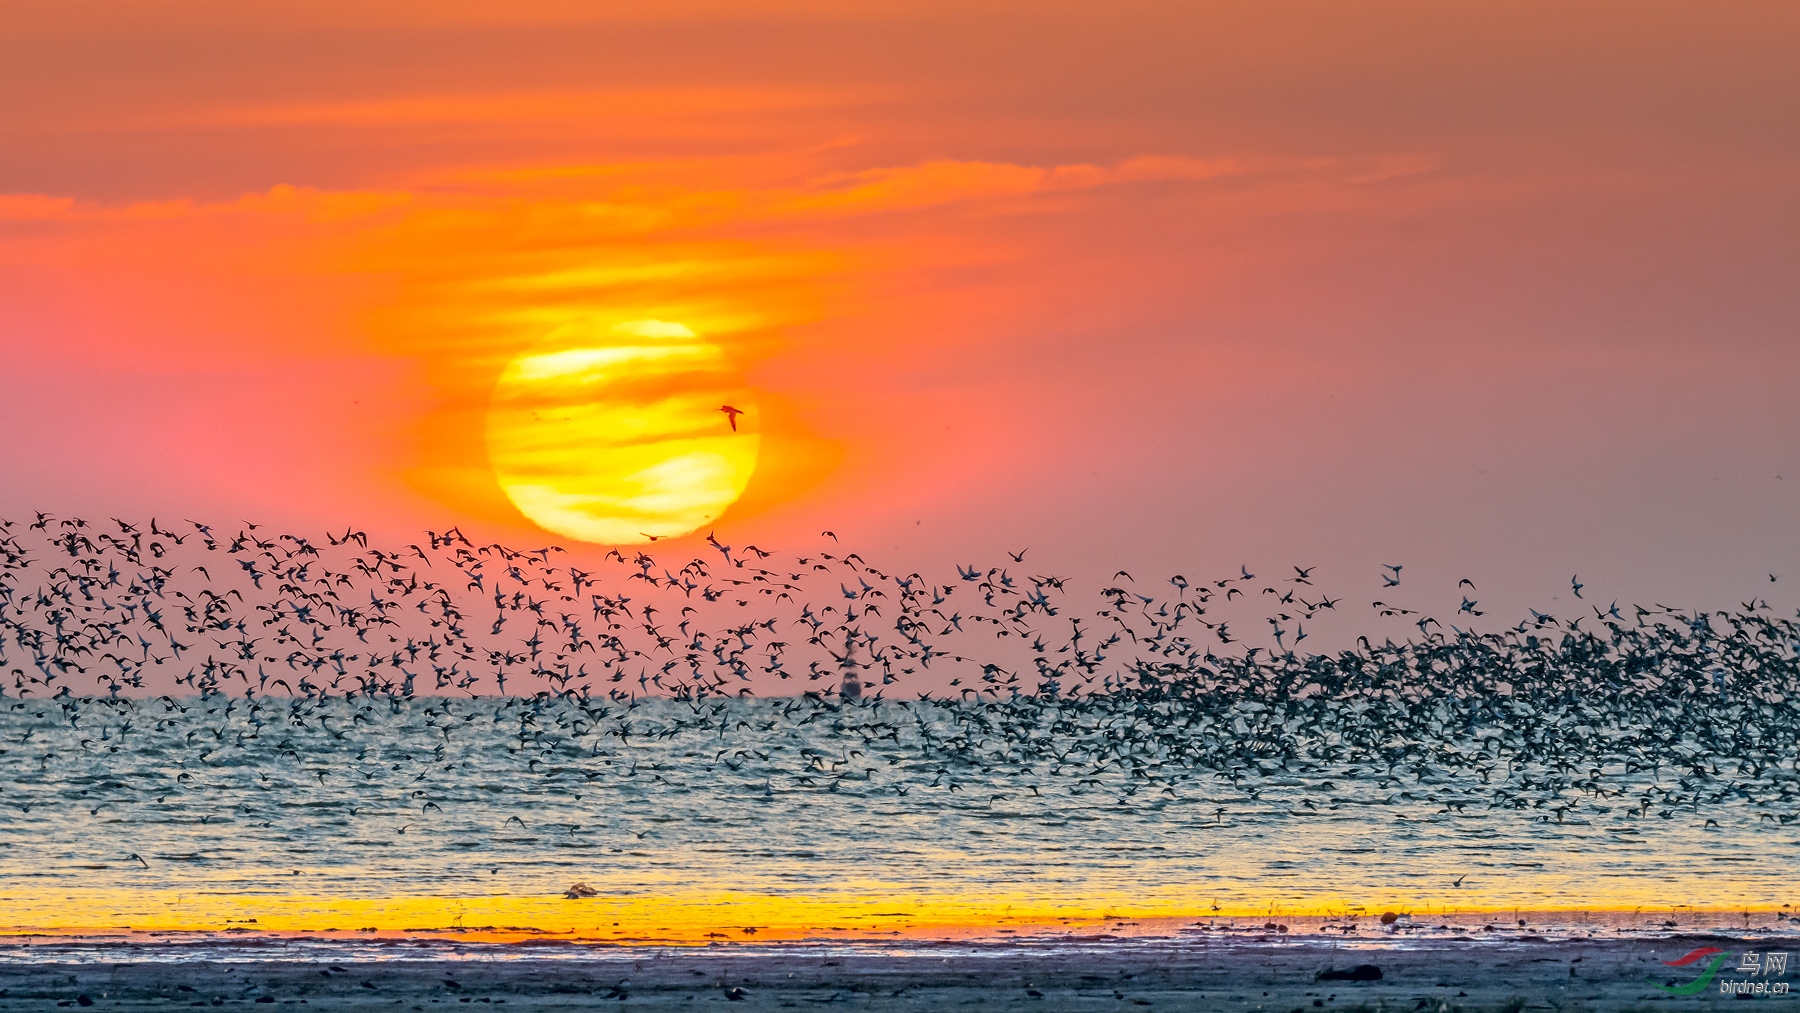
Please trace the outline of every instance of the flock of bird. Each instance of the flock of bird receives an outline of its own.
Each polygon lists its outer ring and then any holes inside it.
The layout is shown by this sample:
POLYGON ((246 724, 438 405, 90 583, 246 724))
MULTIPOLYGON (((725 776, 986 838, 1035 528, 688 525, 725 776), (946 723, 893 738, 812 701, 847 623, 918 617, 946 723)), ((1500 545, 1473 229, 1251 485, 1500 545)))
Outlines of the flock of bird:
MULTIPOLYGON (((98 757, 131 735, 188 721, 164 747, 207 756, 277 730, 341 737, 393 721, 447 742, 480 716, 512 730, 514 750, 543 759, 527 770, 548 776, 559 759, 653 738, 720 744, 685 754, 702 773, 775 763, 756 743, 786 728, 825 729, 830 748, 793 750, 784 785, 827 792, 868 779, 878 755, 924 774, 891 790, 948 789, 998 771, 1007 779, 992 798, 1104 790, 1126 800, 1179 792, 1197 779, 1254 794, 1285 777, 1347 772, 1380 792, 1443 808, 1516 811, 1544 823, 1583 818, 1717 820, 1723 812, 1781 826, 1800 816, 1799 625, 1756 600, 1731 613, 1594 607, 1592 620, 1537 614, 1512 628, 1480 633, 1420 615, 1417 636, 1313 654, 1299 650, 1307 621, 1343 601, 1314 592, 1309 568, 1270 582, 1245 570, 1221 579, 1172 578, 1154 595, 1121 570, 1089 610, 1079 610, 1064 578, 964 566, 951 581, 888 573, 835 546, 795 557, 709 539, 711 556, 672 565, 614 550, 585 570, 563 551, 474 544, 455 528, 399 548, 377 546, 355 529, 317 539, 263 530, 38 516, 0 527, 0 708, 59 727, 98 757), (1268 602, 1273 649, 1244 646, 1216 607, 1241 598, 1268 602), (914 692, 949 675, 950 695, 914 692)), ((1313 811, 1341 804, 1329 793, 1294 804, 1313 811)), ((1417 612, 1377 600, 1378 615, 1409 617, 1417 612)), ((1484 614, 1465 596, 1458 615, 1484 614)))

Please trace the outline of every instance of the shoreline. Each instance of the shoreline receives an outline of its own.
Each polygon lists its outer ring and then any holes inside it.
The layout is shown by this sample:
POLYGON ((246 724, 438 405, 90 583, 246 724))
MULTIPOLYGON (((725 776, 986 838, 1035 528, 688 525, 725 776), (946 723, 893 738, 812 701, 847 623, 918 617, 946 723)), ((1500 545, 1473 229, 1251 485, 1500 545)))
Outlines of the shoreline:
POLYGON ((1444 937, 1461 934, 1494 939, 1537 937, 1590 938, 1600 936, 1647 939, 1698 934, 1753 938, 1800 934, 1800 915, 1784 909, 1709 908, 1567 909, 1558 910, 1478 909, 1436 912, 1361 910, 1321 914, 1225 912, 1184 915, 1125 915, 1000 918, 978 921, 931 921, 928 917, 858 926, 791 923, 746 925, 724 920, 651 928, 639 925, 603 933, 517 925, 340 927, 274 927, 249 923, 221 927, 100 925, 74 926, 0 925, 0 951, 31 940, 147 944, 310 940, 319 942, 372 943, 425 940, 462 944, 506 945, 534 943, 583 947, 682 947, 833 942, 896 945, 945 942, 1003 943, 1031 940, 1187 938, 1212 935, 1371 940, 1444 937))
POLYGON ((1003 942, 942 941, 905 946, 840 940, 663 947, 568 947, 579 952, 551 958, 538 946, 417 941, 382 959, 326 941, 261 940, 260 953, 219 954, 222 943, 47 943, 25 961, 15 952, 0 956, 0 1009, 38 1009, 61 1003, 131 1011, 199 1005, 284 1004, 326 1009, 416 1008, 475 1003, 533 1011, 591 1009, 600 1001, 641 1009, 691 1009, 703 1003, 740 1003, 744 1009, 847 1003, 870 1009, 922 1012, 971 1005, 1063 1010, 1143 1008, 1289 1011, 1319 1009, 1404 1010, 1640 1009, 1673 997, 1656 985, 1688 986, 1705 973, 1705 962, 1674 968, 1662 963, 1706 947, 1730 956, 1697 997, 1733 998, 1717 986, 1735 981, 1740 951, 1800 952, 1800 934, 1749 938, 1716 933, 1579 939, 1397 936, 1351 939, 1292 934, 1274 937, 1236 934, 1175 938, 1020 939, 1003 942), (284 942, 285 956, 267 951, 284 942))

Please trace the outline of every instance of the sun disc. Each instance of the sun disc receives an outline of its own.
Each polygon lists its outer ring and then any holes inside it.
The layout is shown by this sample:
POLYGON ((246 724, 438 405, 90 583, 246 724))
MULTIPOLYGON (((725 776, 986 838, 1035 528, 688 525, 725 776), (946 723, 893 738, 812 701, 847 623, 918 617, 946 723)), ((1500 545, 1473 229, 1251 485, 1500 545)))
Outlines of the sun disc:
POLYGON ((756 465, 760 442, 753 395, 721 349, 679 324, 662 321, 637 321, 610 326, 585 324, 562 327, 508 363, 495 386, 486 420, 489 463, 503 491, 526 517, 547 530, 581 541, 605 544, 635 544, 689 533, 713 521, 742 494, 756 465), (741 409, 734 429, 723 405, 741 409))

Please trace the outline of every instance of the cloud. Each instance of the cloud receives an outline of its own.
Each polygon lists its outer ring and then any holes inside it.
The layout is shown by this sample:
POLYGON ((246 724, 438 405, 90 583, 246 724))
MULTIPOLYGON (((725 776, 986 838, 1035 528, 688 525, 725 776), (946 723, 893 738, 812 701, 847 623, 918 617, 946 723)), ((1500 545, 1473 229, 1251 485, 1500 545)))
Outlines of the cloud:
POLYGON ((136 124, 148 127, 279 127, 303 126, 380 127, 456 124, 508 124, 581 121, 595 118, 649 120, 694 116, 724 116, 775 112, 794 113, 860 105, 879 98, 881 93, 864 90, 825 91, 757 87, 456 93, 333 101, 238 103, 214 105, 155 115, 136 124))
MULTIPOLYGON (((104 202, 43 194, 0 195, 0 248, 48 262, 51 234, 62 231, 61 261, 93 291, 106 291, 124 322, 95 329, 121 345, 168 362, 230 359, 238 364, 315 355, 362 355, 404 364, 429 393, 411 436, 395 440, 411 452, 388 466, 414 488, 468 516, 519 523, 489 474, 483 432, 490 395, 506 363, 559 326, 579 324, 642 334, 698 334, 751 376, 791 344, 791 335, 830 319, 902 313, 901 279, 1013 256, 989 229, 933 222, 958 208, 1053 219, 1079 212, 1083 201, 1118 198, 1135 188, 1230 189, 1228 199, 1289 201, 1298 187, 1334 192, 1430 167, 1404 158, 1138 155, 1103 164, 934 159, 911 164, 832 170, 815 151, 608 163, 542 162, 495 169, 443 171, 377 188, 340 190, 282 185, 228 199, 104 202), (228 297, 242 304, 241 317, 206 340, 185 319, 228 297), (257 320, 258 300, 269 306, 343 307, 337 317, 257 320), (159 312, 171 320, 153 342, 138 336, 159 312), (170 271, 186 278, 173 285, 157 276, 170 271)), ((810 431, 803 412, 766 390, 762 477, 739 509, 767 509, 819 482, 842 454, 810 431)), ((921 340, 869 334, 860 339, 864 364, 904 363, 921 340)))

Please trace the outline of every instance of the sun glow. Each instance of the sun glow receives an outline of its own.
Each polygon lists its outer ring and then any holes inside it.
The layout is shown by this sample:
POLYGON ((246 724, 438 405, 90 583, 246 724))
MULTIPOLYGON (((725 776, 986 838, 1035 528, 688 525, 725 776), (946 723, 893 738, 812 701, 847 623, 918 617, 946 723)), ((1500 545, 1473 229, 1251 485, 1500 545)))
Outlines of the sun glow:
POLYGON ((753 396, 721 349, 676 322, 641 320, 607 326, 589 323, 565 326, 507 364, 494 390, 487 417, 488 458, 501 488, 522 513, 546 530, 580 541, 604 544, 633 544, 687 534, 714 520, 742 494, 757 464, 760 442, 753 396), (743 410, 733 417, 719 410, 724 405, 743 410))

